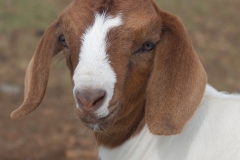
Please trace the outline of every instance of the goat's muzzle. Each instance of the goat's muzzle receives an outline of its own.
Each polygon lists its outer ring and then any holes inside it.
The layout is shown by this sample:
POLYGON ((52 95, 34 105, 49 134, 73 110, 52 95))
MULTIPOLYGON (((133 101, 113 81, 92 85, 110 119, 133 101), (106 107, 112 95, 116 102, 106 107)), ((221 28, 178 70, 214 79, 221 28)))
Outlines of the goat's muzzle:
POLYGON ((80 109, 86 112, 93 112, 100 108, 102 105, 105 99, 106 95, 106 91, 101 89, 86 89, 88 90, 84 90, 76 91, 75 94, 77 95, 75 95, 77 103, 78 109, 80 109))

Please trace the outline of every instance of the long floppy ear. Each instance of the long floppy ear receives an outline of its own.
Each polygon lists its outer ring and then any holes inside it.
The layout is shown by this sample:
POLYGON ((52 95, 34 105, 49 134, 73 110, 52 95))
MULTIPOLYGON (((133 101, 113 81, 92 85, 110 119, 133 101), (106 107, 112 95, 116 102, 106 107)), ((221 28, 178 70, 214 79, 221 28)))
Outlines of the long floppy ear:
POLYGON ((205 71, 194 50, 190 39, 181 21, 176 17, 159 9, 159 15, 162 21, 162 28, 161 39, 159 43, 156 47, 156 50, 152 72, 148 84, 146 102, 146 122, 151 133, 158 135, 171 135, 180 133, 183 129, 185 125, 193 115, 200 104, 204 93, 207 81, 207 77, 205 71))
POLYGON ((20 118, 25 116, 37 108, 41 102, 44 96, 47 85, 50 69, 52 58, 59 52, 61 48, 57 43, 56 33, 58 22, 54 21, 48 28, 45 32, 38 46, 36 51, 33 56, 28 66, 25 77, 25 82, 24 101, 22 105, 16 110, 12 112, 11 117, 12 118, 20 118))

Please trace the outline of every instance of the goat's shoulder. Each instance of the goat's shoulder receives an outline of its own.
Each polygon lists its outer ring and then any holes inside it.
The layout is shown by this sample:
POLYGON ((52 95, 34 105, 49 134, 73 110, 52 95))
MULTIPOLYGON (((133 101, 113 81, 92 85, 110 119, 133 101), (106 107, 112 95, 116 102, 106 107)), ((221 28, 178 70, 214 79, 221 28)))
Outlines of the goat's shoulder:
POLYGON ((194 116, 189 122, 186 126, 184 130, 181 134, 186 134, 193 136, 192 142, 192 146, 197 146, 197 149, 191 148, 192 153, 196 152, 197 150, 204 151, 206 157, 201 157, 204 159, 235 159, 240 159, 240 152, 239 154, 240 146, 240 110, 240 94, 229 94, 225 92, 220 92, 215 89, 211 86, 207 85, 201 104, 194 116))
POLYGON ((212 112, 218 113, 225 114, 223 115, 228 116, 228 114, 240 114, 240 94, 230 94, 226 92, 220 92, 208 84, 206 87, 206 88, 203 99, 200 107, 203 106, 209 109, 211 109, 214 111, 212 112), (235 113, 231 113, 231 112, 236 111, 235 113), (230 112, 230 113, 226 113, 226 112, 230 112))
POLYGON ((198 124, 201 129, 202 125, 204 129, 204 127, 208 127, 210 128, 205 128, 205 130, 210 132, 211 135, 214 135, 214 132, 222 133, 226 133, 228 136, 232 130, 233 133, 239 134, 240 132, 240 94, 229 94, 225 92, 220 92, 215 89, 211 86, 207 84, 206 89, 202 101, 198 109, 192 119, 189 123, 193 125, 194 125, 198 124))

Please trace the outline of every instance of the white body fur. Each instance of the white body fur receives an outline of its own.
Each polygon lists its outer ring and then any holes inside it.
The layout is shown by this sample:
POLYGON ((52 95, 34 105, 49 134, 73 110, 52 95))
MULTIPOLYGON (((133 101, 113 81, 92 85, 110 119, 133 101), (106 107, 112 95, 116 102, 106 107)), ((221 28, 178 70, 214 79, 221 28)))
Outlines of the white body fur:
POLYGON ((240 95, 230 95, 216 91, 215 89, 208 85, 207 86, 200 106, 193 117, 186 125, 184 129, 180 134, 171 136, 158 136, 151 134, 146 125, 140 133, 119 147, 114 149, 110 149, 101 147, 99 153, 101 160, 240 160, 240 95))

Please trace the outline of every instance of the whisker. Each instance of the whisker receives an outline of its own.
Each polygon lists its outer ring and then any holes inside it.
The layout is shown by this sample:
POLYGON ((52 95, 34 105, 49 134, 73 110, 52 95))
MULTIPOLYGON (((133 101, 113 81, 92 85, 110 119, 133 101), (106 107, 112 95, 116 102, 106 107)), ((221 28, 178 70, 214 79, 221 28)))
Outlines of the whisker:
MULTIPOLYGON (((98 140, 99 134, 97 132, 96 137, 95 142, 96 140, 95 150, 97 150, 98 144, 98 140)), ((98 131, 100 131, 99 129, 98 131)))
POLYGON ((86 141, 85 146, 89 140, 90 136, 91 137, 93 133, 94 132, 90 130, 89 129, 90 133, 86 141))
MULTIPOLYGON (((108 134, 107 133, 104 127, 102 127, 102 130, 98 130, 101 131, 99 132, 113 139, 116 139, 108 134)), ((104 126, 104 124, 102 125, 104 126)))

